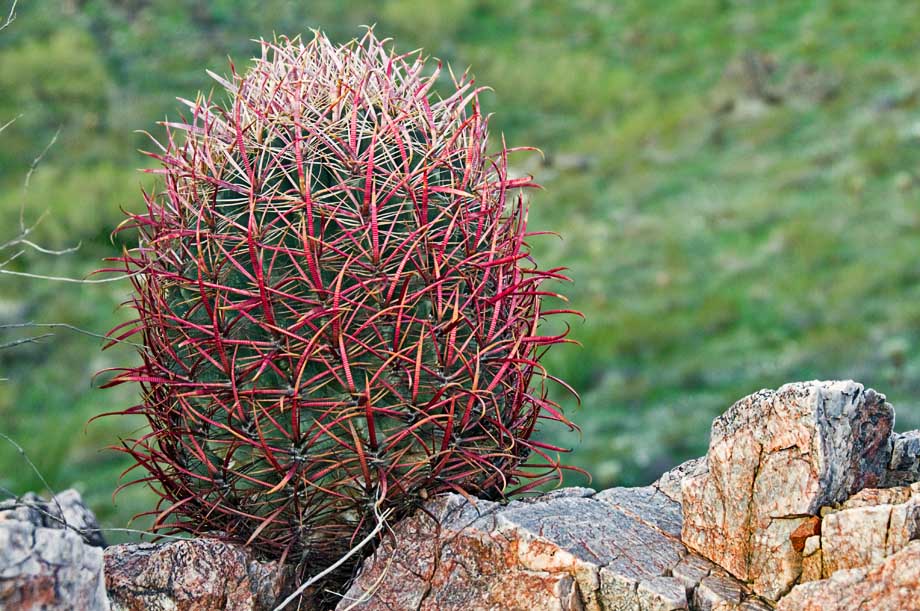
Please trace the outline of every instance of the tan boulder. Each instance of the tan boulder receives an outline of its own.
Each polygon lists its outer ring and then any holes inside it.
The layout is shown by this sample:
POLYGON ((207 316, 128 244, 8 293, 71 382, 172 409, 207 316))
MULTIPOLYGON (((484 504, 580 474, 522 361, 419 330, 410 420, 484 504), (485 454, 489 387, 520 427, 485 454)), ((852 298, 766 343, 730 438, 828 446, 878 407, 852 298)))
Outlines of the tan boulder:
POLYGON ((681 489, 684 518, 682 540, 689 547, 718 564, 743 581, 750 583, 756 593, 775 601, 790 589, 802 573, 802 551, 794 548, 791 536, 824 505, 842 502, 857 490, 878 484, 888 464, 893 411, 884 396, 853 381, 790 383, 776 391, 764 390, 743 399, 713 422, 706 471, 683 479, 681 489))
POLYGON ((680 506, 653 487, 637 488, 617 488, 595 494, 587 489, 566 489, 525 502, 517 501, 505 505, 479 500, 474 505, 457 495, 447 495, 429 502, 424 510, 400 522, 364 565, 339 607, 368 610, 415 609, 422 611, 516 611, 675 611, 689 609, 709 611, 722 602, 742 603, 751 597, 745 586, 704 559, 688 552, 679 539, 681 525, 680 506))
POLYGON ((818 536, 810 537, 806 540, 803 552, 803 569, 800 582, 816 580, 828 577, 837 571, 874 565, 902 549, 912 540, 920 537, 920 483, 913 486, 883 489, 864 489, 837 507, 822 507, 823 518, 818 536))
POLYGON ((920 541, 916 541, 873 567, 856 568, 837 571, 828 579, 810 582, 794 587, 791 592, 780 600, 775 611, 920 611, 920 541))

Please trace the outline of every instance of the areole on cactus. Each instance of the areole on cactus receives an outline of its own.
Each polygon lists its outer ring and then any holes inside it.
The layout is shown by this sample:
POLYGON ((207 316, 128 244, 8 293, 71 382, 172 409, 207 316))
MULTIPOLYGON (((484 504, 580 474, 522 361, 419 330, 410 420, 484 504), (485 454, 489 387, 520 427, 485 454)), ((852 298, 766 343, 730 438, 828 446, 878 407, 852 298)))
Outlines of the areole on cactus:
POLYGON ((531 438, 541 418, 571 424, 548 396, 541 356, 566 336, 541 336, 538 327, 542 318, 567 311, 541 309, 548 279, 565 279, 560 269, 539 270, 530 257, 523 188, 535 186, 530 179, 509 176, 507 148, 487 151, 487 122, 471 79, 454 77, 446 98, 433 91, 446 72, 428 69, 421 53, 396 55, 369 30, 361 39, 338 47, 318 32, 307 44, 296 38, 261 43, 261 54, 243 75, 215 76, 227 99, 186 101, 189 117, 164 124, 166 136, 155 153, 162 190, 145 196, 146 212, 130 215, 120 230, 137 230, 140 243, 117 260, 133 279, 135 319, 109 333, 114 342, 133 337, 142 344, 140 366, 118 370, 110 384, 140 383, 142 403, 118 413, 145 415, 150 430, 122 445, 143 473, 134 482, 149 483, 161 497, 153 528, 167 531, 210 532, 250 545, 265 556, 313 565, 331 562, 373 526, 374 507, 404 513, 429 496, 449 490, 492 498, 527 490, 561 475, 556 448, 531 438))

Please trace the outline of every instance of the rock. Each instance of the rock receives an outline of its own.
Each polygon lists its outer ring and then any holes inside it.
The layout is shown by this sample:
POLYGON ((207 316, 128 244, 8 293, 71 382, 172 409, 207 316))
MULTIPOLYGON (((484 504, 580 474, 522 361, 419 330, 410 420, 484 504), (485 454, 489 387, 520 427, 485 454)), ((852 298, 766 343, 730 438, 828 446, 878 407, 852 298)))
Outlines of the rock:
POLYGON ((159 544, 142 543, 111 546, 105 550, 105 583, 114 611, 171 611, 175 610, 202 611, 269 611, 280 601, 285 579, 284 571, 275 562, 258 562, 243 547, 208 538, 198 538, 159 544))
MULTIPOLYGON (((495 533, 500 505, 479 499, 473 506, 457 495, 449 495, 428 503, 426 510, 397 524, 391 537, 384 540, 371 558, 367 560, 339 607, 344 608, 356 602, 356 609, 420 609, 476 609, 506 604, 508 609, 524 609, 517 601, 526 601, 541 609, 577 609, 574 579, 567 573, 528 569, 515 563, 509 541, 495 533)), ((570 555, 552 555, 545 561, 576 563, 570 555)), ((536 557, 540 553, 532 547, 531 551, 536 557)))
POLYGON ((559 498, 587 498, 596 495, 597 491, 591 488, 573 486, 552 490, 537 496, 527 497, 523 497, 516 501, 520 503, 540 503, 559 498))
POLYGON ((692 594, 704 578, 710 575, 716 567, 713 563, 695 554, 686 554, 671 570, 672 576, 681 581, 688 595, 692 594))
POLYGON ((79 492, 73 489, 68 489, 52 497, 48 502, 30 491, 18 499, 10 499, 0 503, 0 521, 7 520, 25 521, 41 527, 54 528, 67 528, 78 532, 88 544, 100 547, 105 547, 105 541, 94 515, 83 502, 79 492))
POLYGON ((28 492, 18 498, 14 499, 8 499, 0 502, 0 524, 6 521, 15 521, 26 522, 39 527, 45 527, 45 501, 35 493, 28 492))
POLYGON ((871 568, 862 568, 837 571, 831 578, 807 583, 796 586, 778 604, 776 611, 851 611, 864 609, 874 611, 920 611, 920 541, 911 543, 901 551, 887 558, 882 563, 871 568))
POLYGON ((819 580, 823 578, 823 555, 821 547, 821 540, 820 536, 816 535, 806 539, 803 549, 802 572, 800 576, 800 582, 819 580))
POLYGON ((699 475, 707 471, 707 467, 706 456, 689 460, 681 464, 660 476, 658 480, 651 485, 659 490, 671 499, 678 503, 682 503, 681 485, 684 479, 688 477, 699 475))
MULTIPOLYGON (((852 382, 810 382, 757 393, 739 402, 714 422, 708 456, 679 465, 645 488, 568 488, 505 504, 450 494, 431 499, 413 515, 396 523, 365 562, 337 608, 370 611, 403 609, 457 611, 771 611, 849 610, 920 611, 920 482, 894 486, 915 477, 918 432, 890 435, 893 413, 883 396, 852 382)), ((0 609, 85 609, 91 611, 260 611, 274 609, 292 585, 292 569, 258 560, 244 548, 212 538, 186 539, 159 544, 105 545, 95 519, 75 491, 67 491, 46 502, 32 493, 0 505, 0 609)), ((297 607, 319 608, 306 598, 297 607)))
POLYGON ((52 526, 51 522, 58 522, 61 526, 78 530, 88 544, 100 547, 105 547, 106 543, 95 516, 83 502, 79 493, 73 489, 68 489, 54 496, 52 500, 45 505, 50 516, 46 519, 46 525, 52 526))
POLYGON ((878 563, 886 557, 886 545, 887 529, 892 507, 891 505, 878 505, 880 506, 860 507, 831 514, 823 519, 821 540, 823 575, 829 575, 840 569, 854 568, 878 563))
POLYGON ((862 490, 836 508, 827 508, 821 525, 819 537, 809 537, 810 545, 804 552, 802 582, 826 578, 836 571, 874 565, 905 547, 912 540, 920 537, 920 483, 911 487, 862 490))
POLYGON ((109 611, 109 606, 104 587, 103 570, 103 552, 101 548, 87 544, 75 530, 44 526, 44 516, 37 508, 38 496, 30 495, 21 499, 29 502, 29 506, 3 509, 0 519, 0 609, 60 611, 76 609, 88 611, 109 611))
MULTIPOLYGON (((429 502, 423 510, 397 524, 392 534, 366 562, 339 606, 340 610, 354 604, 356 609, 482 610, 490 609, 539 611, 548 610, 669 611, 688 608, 688 600, 715 567, 704 559, 689 553, 676 536, 680 531, 680 506, 653 487, 617 488, 592 495, 563 491, 526 502, 515 502, 505 505, 479 500, 474 505, 458 495, 445 495, 429 502)), ((727 574, 720 575, 726 586, 711 595, 714 601, 731 589, 731 599, 739 602, 750 594, 745 587, 727 574)))
POLYGON ((740 605, 744 597, 744 587, 738 582, 722 570, 715 570, 708 576, 703 578, 692 597, 693 609, 697 611, 716 611, 720 608, 725 609, 733 609, 740 605))
POLYGON ((84 504, 76 491, 68 490, 46 501, 31 493, 0 505, 0 609, 34 610, 129 611, 206 611, 210 610, 259 611, 273 609, 283 588, 286 574, 276 563, 259 563, 243 548, 211 539, 182 540, 158 545, 146 544, 117 545, 102 549, 104 543, 95 517, 84 504))
POLYGON ((892 453, 882 485, 886 487, 905 486, 920 481, 920 430, 914 430, 904 433, 896 433, 892 435, 892 453))
POLYGON ((821 520, 816 516, 812 516, 805 519, 790 535, 790 542, 793 549, 797 552, 803 552, 807 540, 815 535, 820 534, 821 524, 821 520))
POLYGON ((706 472, 684 477, 681 488, 684 517, 682 540, 687 546, 720 565, 741 580, 752 584, 753 591, 774 602, 790 589, 802 572, 802 554, 794 548, 790 537, 823 506, 841 502, 858 490, 879 483, 889 462, 889 439, 894 413, 884 396, 851 381, 842 382, 810 382, 785 385, 776 391, 764 390, 741 400, 713 423, 706 472))
POLYGON ((847 509, 863 507, 870 507, 885 504, 900 504, 908 501, 912 497, 912 492, 910 486, 904 486, 895 488, 868 488, 861 490, 843 502, 840 506, 841 509, 847 509))
POLYGON ((889 520, 885 554, 887 556, 892 555, 904 547, 912 540, 920 538, 920 484, 915 483, 911 486, 912 492, 911 498, 903 503, 892 506, 891 515, 889 520))
POLYGON ((658 489, 652 486, 632 488, 615 487, 605 490, 597 494, 595 498, 614 507, 620 511, 638 521, 643 521, 652 525, 676 539, 680 538, 682 526, 682 515, 680 505, 669 498, 658 489))
POLYGON ((640 583, 637 587, 637 598, 639 611, 678 611, 688 609, 685 586, 678 580, 672 577, 661 576, 649 579, 640 583))

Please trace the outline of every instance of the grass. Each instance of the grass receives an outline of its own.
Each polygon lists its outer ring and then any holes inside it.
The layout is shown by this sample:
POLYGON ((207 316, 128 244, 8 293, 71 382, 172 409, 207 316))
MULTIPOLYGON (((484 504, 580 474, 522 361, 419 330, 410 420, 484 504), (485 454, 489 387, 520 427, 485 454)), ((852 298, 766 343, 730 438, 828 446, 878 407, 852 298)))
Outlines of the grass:
MULTIPOLYGON (((355 2, 341 13, 333 1, 300 6, 276 0, 247 4, 215 1, 204 10, 178 0, 140 6, 94 0, 63 19, 52 1, 31 3, 0 39, 0 118, 24 115, 0 136, 0 215, 11 224, 24 197, 30 217, 51 210, 37 237, 53 247, 83 242, 80 252, 60 259, 30 254, 17 269, 80 277, 116 251, 107 234, 120 220, 119 206, 137 207, 142 137, 133 133, 176 109, 173 99, 209 87, 204 68, 224 71, 227 52, 240 64, 255 48, 247 39, 321 26, 340 40, 355 34, 359 23, 375 23, 405 50, 422 45, 460 69, 472 64, 478 81, 495 89, 485 97, 495 133, 503 132, 511 145, 537 145, 545 154, 519 157, 517 168, 535 173, 546 189, 532 197, 531 228, 559 232, 534 244, 543 265, 568 265, 576 282, 564 290, 587 319, 569 321, 582 347, 563 347, 550 356, 549 367, 582 392, 581 408, 566 400, 583 436, 546 431, 549 438, 576 446, 570 461, 591 471, 596 486, 646 483, 671 464, 704 453, 710 420, 746 393, 798 379, 853 378, 886 392, 898 411, 898 429, 920 427, 920 73, 920 6, 891 0, 758 3, 676 0, 667 3, 458 0, 447 2, 355 2), (29 164, 60 125, 63 132, 24 194, 20 186, 29 164)), ((91 386, 93 372, 131 359, 127 352, 98 352, 98 340, 61 331, 53 339, 0 354, 0 421, 57 487, 76 483, 109 526, 123 526, 128 516, 149 506, 150 496, 136 490, 110 500, 123 460, 101 449, 140 424, 111 418, 83 427, 91 416, 135 401, 129 389, 100 392, 91 386)), ((0 321, 67 322, 102 333, 126 315, 115 308, 129 290, 125 285, 65 285, 0 276, 0 321)), ((14 452, 1 449, 0 485, 18 491, 39 488, 14 452)))

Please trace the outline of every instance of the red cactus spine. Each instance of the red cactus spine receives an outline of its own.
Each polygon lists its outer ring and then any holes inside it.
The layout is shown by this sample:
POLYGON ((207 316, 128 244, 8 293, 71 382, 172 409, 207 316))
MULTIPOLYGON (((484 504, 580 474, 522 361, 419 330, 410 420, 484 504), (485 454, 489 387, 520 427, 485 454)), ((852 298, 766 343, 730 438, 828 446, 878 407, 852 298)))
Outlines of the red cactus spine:
POLYGON ((153 527, 168 531, 215 532, 250 545, 267 556, 311 563, 329 563, 371 527, 372 507, 406 511, 427 496, 447 491, 496 497, 534 487, 561 474, 555 448, 531 439, 540 419, 568 422, 547 393, 541 355, 566 337, 539 335, 540 319, 561 312, 540 309, 547 279, 564 279, 560 269, 539 270, 530 258, 522 188, 534 186, 530 178, 509 177, 506 148, 487 154, 487 119, 481 112, 472 80, 457 78, 447 98, 432 94, 441 67, 426 75, 421 54, 394 55, 370 31, 360 40, 337 47, 319 33, 306 45, 298 39, 262 44, 262 54, 245 74, 217 79, 229 97, 223 106, 204 99, 186 103, 192 116, 166 125, 166 138, 155 154, 164 183, 162 192, 145 196, 147 211, 130 216, 122 228, 137 230, 140 244, 117 260, 133 277, 136 320, 111 332, 112 339, 141 338, 141 366, 117 371, 112 383, 140 383, 143 402, 122 412, 146 416, 150 431, 123 444, 161 499, 153 527))

